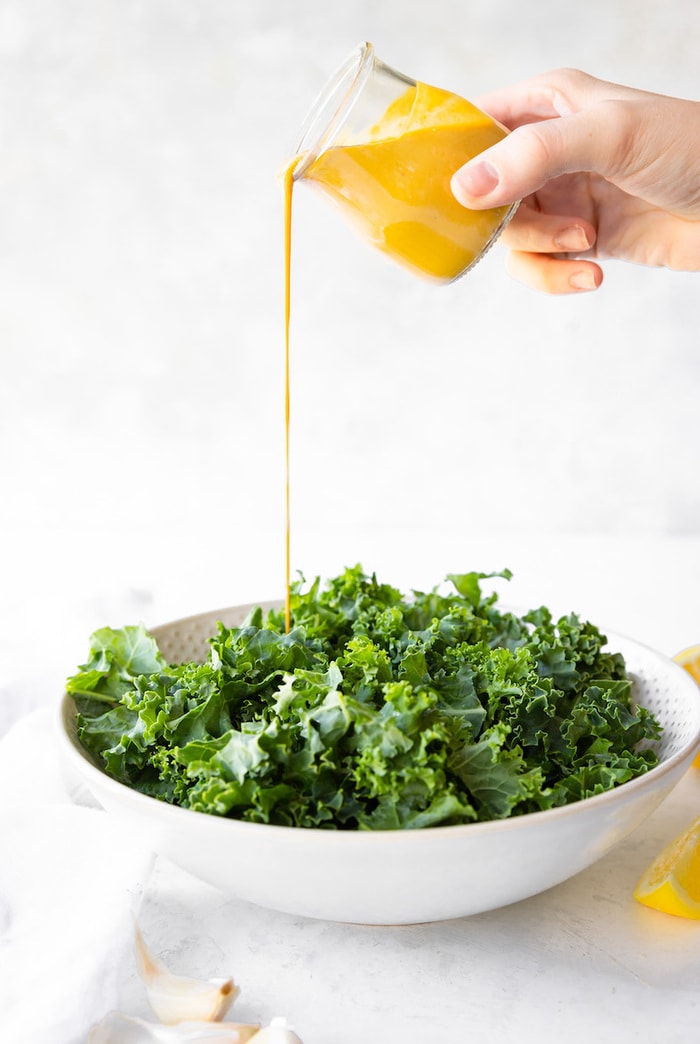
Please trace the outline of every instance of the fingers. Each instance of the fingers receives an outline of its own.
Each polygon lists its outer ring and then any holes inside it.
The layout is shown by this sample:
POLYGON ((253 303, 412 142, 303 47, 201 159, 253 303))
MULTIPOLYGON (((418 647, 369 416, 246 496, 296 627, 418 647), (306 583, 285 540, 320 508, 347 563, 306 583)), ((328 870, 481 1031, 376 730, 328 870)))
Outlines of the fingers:
POLYGON ((510 249, 506 263, 509 273, 519 281, 540 291, 552 294, 563 294, 594 290, 601 284, 603 275, 599 266, 578 256, 592 250, 596 239, 596 230, 590 222, 581 218, 540 212, 523 202, 502 235, 501 242, 510 249))
POLYGON ((560 69, 539 75, 471 100, 480 108, 511 129, 526 123, 555 117, 572 115, 601 100, 613 98, 624 98, 641 93, 630 88, 601 80, 575 69, 560 69))
POLYGON ((506 265, 508 272, 517 280, 535 289, 546 293, 558 295, 584 292, 597 289, 603 281, 603 273, 599 266, 593 262, 578 259, 574 260, 562 259, 552 255, 514 251, 508 254, 506 265))
POLYGON ((590 221, 580 217, 552 214, 538 211, 523 201, 502 235, 501 242, 510 249, 530 253, 543 253, 582 254, 588 251, 594 246, 596 238, 596 230, 590 221))

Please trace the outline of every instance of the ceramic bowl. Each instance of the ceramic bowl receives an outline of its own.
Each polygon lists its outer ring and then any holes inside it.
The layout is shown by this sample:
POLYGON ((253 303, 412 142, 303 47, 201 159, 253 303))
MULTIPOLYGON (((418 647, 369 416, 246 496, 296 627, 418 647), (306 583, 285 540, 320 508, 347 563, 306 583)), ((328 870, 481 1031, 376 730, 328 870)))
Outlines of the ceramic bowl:
MULTIPOLYGON (((367 924, 403 924, 455 918, 507 905, 546 890, 579 872, 605 854, 650 815, 680 779, 700 746, 700 691, 690 675, 666 657, 631 640, 608 632, 608 646, 624 655, 632 681, 635 700, 655 712, 665 730, 658 746, 660 761, 650 772, 609 792, 566 806, 505 820, 407 831, 349 832, 264 825, 213 816, 173 806, 141 794, 107 776, 78 742, 73 699, 65 694, 61 705, 59 736, 67 770, 82 781, 99 803, 135 837, 203 880, 238 898, 296 915, 367 924)), ((231 627, 243 621, 251 606, 246 605, 180 620, 152 630, 165 657, 172 662, 207 657, 207 638, 215 633, 217 620, 231 627)))

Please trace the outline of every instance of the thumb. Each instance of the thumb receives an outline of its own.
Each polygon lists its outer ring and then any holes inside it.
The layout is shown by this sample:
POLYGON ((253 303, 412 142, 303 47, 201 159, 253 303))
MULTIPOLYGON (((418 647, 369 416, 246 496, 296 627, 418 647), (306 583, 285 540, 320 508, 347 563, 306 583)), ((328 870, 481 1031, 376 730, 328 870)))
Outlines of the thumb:
POLYGON ((511 203, 529 196, 550 180, 562 174, 578 171, 592 171, 613 179, 618 170, 622 136, 619 119, 621 104, 617 102, 603 102, 582 112, 523 125, 515 130, 500 142, 481 153, 457 171, 452 178, 452 192, 462 205, 475 209, 482 209, 511 203))

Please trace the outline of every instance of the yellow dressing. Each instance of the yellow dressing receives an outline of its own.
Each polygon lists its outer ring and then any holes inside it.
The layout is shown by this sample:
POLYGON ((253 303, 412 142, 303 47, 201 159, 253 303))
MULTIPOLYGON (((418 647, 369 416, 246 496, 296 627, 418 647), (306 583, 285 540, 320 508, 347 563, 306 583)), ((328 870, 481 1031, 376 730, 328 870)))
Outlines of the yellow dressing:
POLYGON ((291 244, 292 222, 292 196, 294 180, 294 172, 298 159, 296 158, 283 170, 282 179, 284 202, 284 326, 285 331, 284 352, 284 434, 285 502, 285 627, 288 634, 291 626, 291 593, 290 589, 291 567, 290 540, 291 529, 290 506, 290 317, 291 291, 291 244))
POLYGON ((466 100, 442 90, 421 83, 407 89, 386 111, 381 120, 369 130, 366 141, 358 144, 337 144, 322 152, 304 173, 304 178, 318 185, 341 209, 368 242, 421 276, 448 283, 462 274, 481 254, 506 217, 509 206, 471 212, 459 204, 450 190, 451 175, 472 157, 503 138, 507 132, 466 100))

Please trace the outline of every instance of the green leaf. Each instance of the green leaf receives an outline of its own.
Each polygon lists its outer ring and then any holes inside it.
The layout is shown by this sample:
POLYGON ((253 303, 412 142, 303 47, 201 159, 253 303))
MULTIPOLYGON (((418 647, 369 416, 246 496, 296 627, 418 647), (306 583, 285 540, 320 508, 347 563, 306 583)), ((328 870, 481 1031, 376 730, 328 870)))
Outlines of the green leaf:
POLYGON ((139 676, 157 673, 166 665, 155 641, 140 624, 117 630, 105 627, 95 632, 91 635, 89 659, 76 674, 67 679, 66 686, 67 691, 78 697, 86 696, 95 699, 103 699, 107 702, 117 701, 131 686, 132 681, 139 676))
POLYGON ((466 745, 452 754, 448 761, 449 768, 463 781, 482 819, 494 819, 508 817, 519 803, 527 800, 542 789, 542 774, 538 768, 527 769, 520 751, 506 749, 507 731, 503 726, 493 726, 478 743, 466 745))
POLYGON ((512 579, 512 574, 510 570, 506 569, 500 572, 485 573, 479 572, 470 572, 462 574, 448 574, 446 579, 452 582, 459 593, 474 607, 478 607, 481 602, 481 595, 480 580, 496 578, 512 579))

